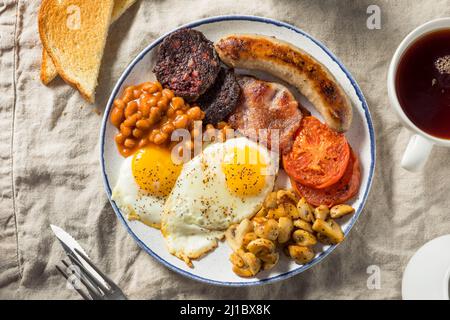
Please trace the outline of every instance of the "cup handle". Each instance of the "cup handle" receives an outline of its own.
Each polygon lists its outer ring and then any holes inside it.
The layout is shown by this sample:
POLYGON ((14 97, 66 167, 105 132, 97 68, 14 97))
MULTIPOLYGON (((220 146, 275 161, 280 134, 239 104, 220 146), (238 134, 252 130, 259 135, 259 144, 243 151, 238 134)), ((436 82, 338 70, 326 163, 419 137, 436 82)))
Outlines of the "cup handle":
POLYGON ((419 135, 415 134, 410 139, 407 147, 405 151, 402 159, 401 166, 406 170, 414 172, 418 171, 423 168, 429 156, 433 146, 433 143, 419 135))

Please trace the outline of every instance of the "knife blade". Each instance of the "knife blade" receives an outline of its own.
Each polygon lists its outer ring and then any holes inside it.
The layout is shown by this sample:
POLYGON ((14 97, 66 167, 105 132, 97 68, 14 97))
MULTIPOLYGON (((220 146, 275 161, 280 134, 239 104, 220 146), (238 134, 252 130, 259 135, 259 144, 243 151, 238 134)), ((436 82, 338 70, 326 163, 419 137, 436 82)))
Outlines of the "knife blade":
POLYGON ((78 250, 90 259, 88 255, 77 241, 69 234, 61 228, 55 225, 50 224, 50 226, 55 235, 60 242, 62 246, 66 253, 71 255, 79 261, 94 277, 100 281, 105 285, 109 288, 109 286, 97 272, 79 256, 74 249, 76 248, 78 250))

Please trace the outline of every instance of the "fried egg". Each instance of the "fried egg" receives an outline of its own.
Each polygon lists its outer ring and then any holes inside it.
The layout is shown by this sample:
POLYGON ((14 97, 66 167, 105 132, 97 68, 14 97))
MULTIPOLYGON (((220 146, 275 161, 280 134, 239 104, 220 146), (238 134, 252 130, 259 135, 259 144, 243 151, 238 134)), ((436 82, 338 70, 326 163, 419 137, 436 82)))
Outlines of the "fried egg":
POLYGON ((273 189, 275 177, 278 171, 278 156, 271 153, 264 147, 244 137, 227 140, 223 143, 216 143, 208 146, 198 155, 184 165, 175 185, 165 204, 162 222, 162 231, 170 252, 190 265, 190 260, 198 258, 209 251, 215 248, 229 226, 252 216, 259 210, 265 198, 273 189))
POLYGON ((126 214, 129 220, 138 220, 152 227, 160 228, 161 222, 161 217, 165 202, 175 184, 182 167, 172 162, 170 150, 153 145, 144 148, 139 150, 132 156, 126 158, 121 167, 118 180, 112 192, 112 198, 121 211, 126 214))

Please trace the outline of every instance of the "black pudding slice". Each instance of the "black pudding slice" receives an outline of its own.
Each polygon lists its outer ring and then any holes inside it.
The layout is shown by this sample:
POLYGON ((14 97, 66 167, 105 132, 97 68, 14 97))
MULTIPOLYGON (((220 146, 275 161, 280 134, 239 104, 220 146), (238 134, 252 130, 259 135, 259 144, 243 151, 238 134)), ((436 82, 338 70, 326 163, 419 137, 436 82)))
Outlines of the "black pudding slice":
POLYGON ((197 102, 202 110, 205 112, 205 118, 203 122, 206 124, 212 124, 214 125, 221 121, 225 121, 232 112, 236 109, 241 90, 236 78, 233 70, 222 67, 212 87, 208 89, 206 93, 199 98, 197 102))
POLYGON ((179 96, 190 102, 194 101, 208 89, 214 82, 220 70, 220 63, 212 42, 207 39, 201 32, 191 29, 184 28, 176 31, 166 37, 161 44, 158 50, 156 64, 153 70, 159 82, 165 87, 167 87, 174 91, 175 95, 179 96))

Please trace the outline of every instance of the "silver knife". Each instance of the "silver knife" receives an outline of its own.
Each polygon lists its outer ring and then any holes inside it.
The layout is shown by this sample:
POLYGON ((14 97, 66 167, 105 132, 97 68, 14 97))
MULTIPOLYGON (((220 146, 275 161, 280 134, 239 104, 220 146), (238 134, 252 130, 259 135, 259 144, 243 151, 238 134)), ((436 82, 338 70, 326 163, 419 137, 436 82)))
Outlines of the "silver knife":
POLYGON ((74 249, 76 249, 89 258, 88 254, 84 250, 75 239, 60 227, 54 225, 50 225, 52 230, 60 242, 64 250, 69 254, 76 258, 93 276, 105 285, 108 286, 108 285, 104 280, 90 265, 86 263, 84 259, 80 259, 80 257, 74 249))

